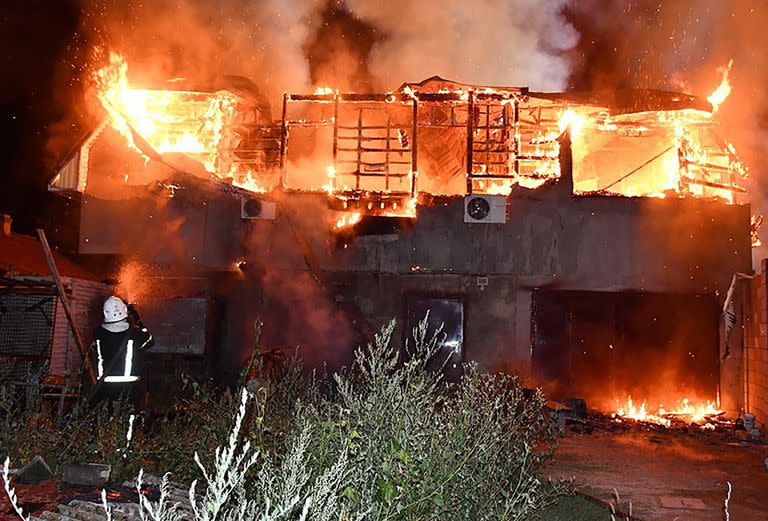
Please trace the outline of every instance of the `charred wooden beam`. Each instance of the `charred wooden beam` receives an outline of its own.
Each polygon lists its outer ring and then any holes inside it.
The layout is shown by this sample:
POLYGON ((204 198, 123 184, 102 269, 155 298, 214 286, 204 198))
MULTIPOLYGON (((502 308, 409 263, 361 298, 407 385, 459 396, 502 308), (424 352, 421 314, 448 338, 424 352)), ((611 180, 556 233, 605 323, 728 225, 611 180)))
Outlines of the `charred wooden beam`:
POLYGON ((473 136, 474 132, 473 128, 474 110, 474 92, 470 90, 469 94, 468 105, 467 130, 467 144, 466 148, 467 152, 466 167, 466 174, 467 178, 466 182, 467 186, 467 194, 473 194, 473 185, 472 178, 474 173, 473 168, 474 163, 473 154, 474 145, 473 144, 473 136))
POLYGON ((686 181, 691 184, 694 184, 714 188, 721 189, 733 192, 740 193, 745 193, 748 191, 744 188, 739 186, 722 184, 704 180, 692 178, 686 178, 686 181))

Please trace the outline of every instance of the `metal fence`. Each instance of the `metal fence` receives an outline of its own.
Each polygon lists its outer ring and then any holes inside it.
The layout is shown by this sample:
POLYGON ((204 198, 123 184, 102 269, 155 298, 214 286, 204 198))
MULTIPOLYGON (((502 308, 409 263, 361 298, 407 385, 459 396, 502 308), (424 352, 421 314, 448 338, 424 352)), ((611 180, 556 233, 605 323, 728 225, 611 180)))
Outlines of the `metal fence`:
POLYGON ((26 382, 41 377, 47 366, 50 357, 55 319, 55 295, 42 293, 26 292, 0 292, 0 380, 7 382, 26 382))

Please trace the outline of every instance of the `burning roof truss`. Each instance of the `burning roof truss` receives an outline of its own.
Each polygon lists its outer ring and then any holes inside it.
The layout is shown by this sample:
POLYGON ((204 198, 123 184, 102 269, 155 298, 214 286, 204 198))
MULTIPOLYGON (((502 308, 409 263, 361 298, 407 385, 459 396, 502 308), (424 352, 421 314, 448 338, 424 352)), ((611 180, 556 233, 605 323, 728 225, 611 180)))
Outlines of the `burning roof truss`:
MULTIPOLYGON (((632 91, 626 102, 613 104, 571 94, 532 93, 524 89, 471 87, 435 78, 416 84, 406 84, 396 93, 374 94, 342 93, 323 88, 312 94, 287 94, 283 96, 282 117, 277 123, 265 118, 261 100, 233 91, 204 92, 136 89, 100 95, 112 128, 121 134, 132 149, 147 161, 154 160, 175 171, 189 171, 185 165, 179 165, 171 154, 182 155, 201 166, 195 174, 258 192, 275 190, 327 192, 334 206, 377 214, 410 216, 420 194, 455 196, 480 193, 508 194, 517 186, 534 189, 561 176, 560 145, 563 139, 570 141, 574 192, 642 196, 700 196, 734 201, 735 194, 745 191, 740 185, 748 173, 731 144, 716 135, 710 105, 692 96, 656 91, 632 91)), ((77 155, 62 166, 50 188, 86 191, 92 148, 104 130, 104 124, 80 144, 77 155)))

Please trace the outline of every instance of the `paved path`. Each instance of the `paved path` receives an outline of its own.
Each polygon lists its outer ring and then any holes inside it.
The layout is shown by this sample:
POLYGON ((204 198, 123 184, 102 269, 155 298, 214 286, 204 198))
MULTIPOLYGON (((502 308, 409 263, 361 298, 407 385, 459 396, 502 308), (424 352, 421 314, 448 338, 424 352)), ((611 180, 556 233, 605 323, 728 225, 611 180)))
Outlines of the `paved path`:
POLYGON ((624 508, 629 500, 632 504, 633 514, 644 520, 724 520, 723 504, 729 480, 733 488, 730 510, 732 520, 768 520, 768 473, 763 462, 768 455, 768 446, 736 442, 719 434, 702 435, 677 432, 659 433, 629 431, 625 432, 602 432, 591 434, 568 434, 561 440, 554 461, 548 469, 549 476, 573 478, 581 491, 605 501, 612 500, 614 486, 619 493, 624 508))

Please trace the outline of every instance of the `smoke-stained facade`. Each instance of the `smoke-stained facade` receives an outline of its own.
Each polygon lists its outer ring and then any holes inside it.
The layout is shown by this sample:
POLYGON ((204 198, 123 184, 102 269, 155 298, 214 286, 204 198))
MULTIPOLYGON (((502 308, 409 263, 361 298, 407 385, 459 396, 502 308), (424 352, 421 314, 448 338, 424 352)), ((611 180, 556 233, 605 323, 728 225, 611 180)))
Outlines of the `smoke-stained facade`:
POLYGON ((446 328, 445 350, 452 366, 475 361, 485 370, 512 370, 522 373, 530 384, 543 384, 559 397, 578 392, 596 401, 672 383, 664 392, 714 398, 719 388, 718 309, 734 272, 750 272, 750 206, 697 197, 639 197, 575 194, 570 148, 560 148, 559 176, 534 189, 513 186, 504 200, 503 218, 497 223, 466 223, 464 195, 422 197, 412 218, 369 215, 352 226, 337 228, 339 204, 329 204, 329 194, 294 191, 260 194, 179 172, 110 200, 83 193, 80 230, 80 253, 120 255, 143 263, 130 279, 147 304, 168 299, 207 299, 218 325, 209 329, 204 366, 221 381, 231 381, 250 352, 255 319, 264 321, 263 345, 297 351, 310 367, 337 368, 349 362, 353 348, 389 319, 398 318, 402 342, 419 314, 429 308, 433 326, 446 328), (249 219, 247 202, 256 199, 266 218, 249 219), (618 358, 613 353, 623 350, 637 355, 618 358), (642 375, 633 381, 626 374, 642 375))

